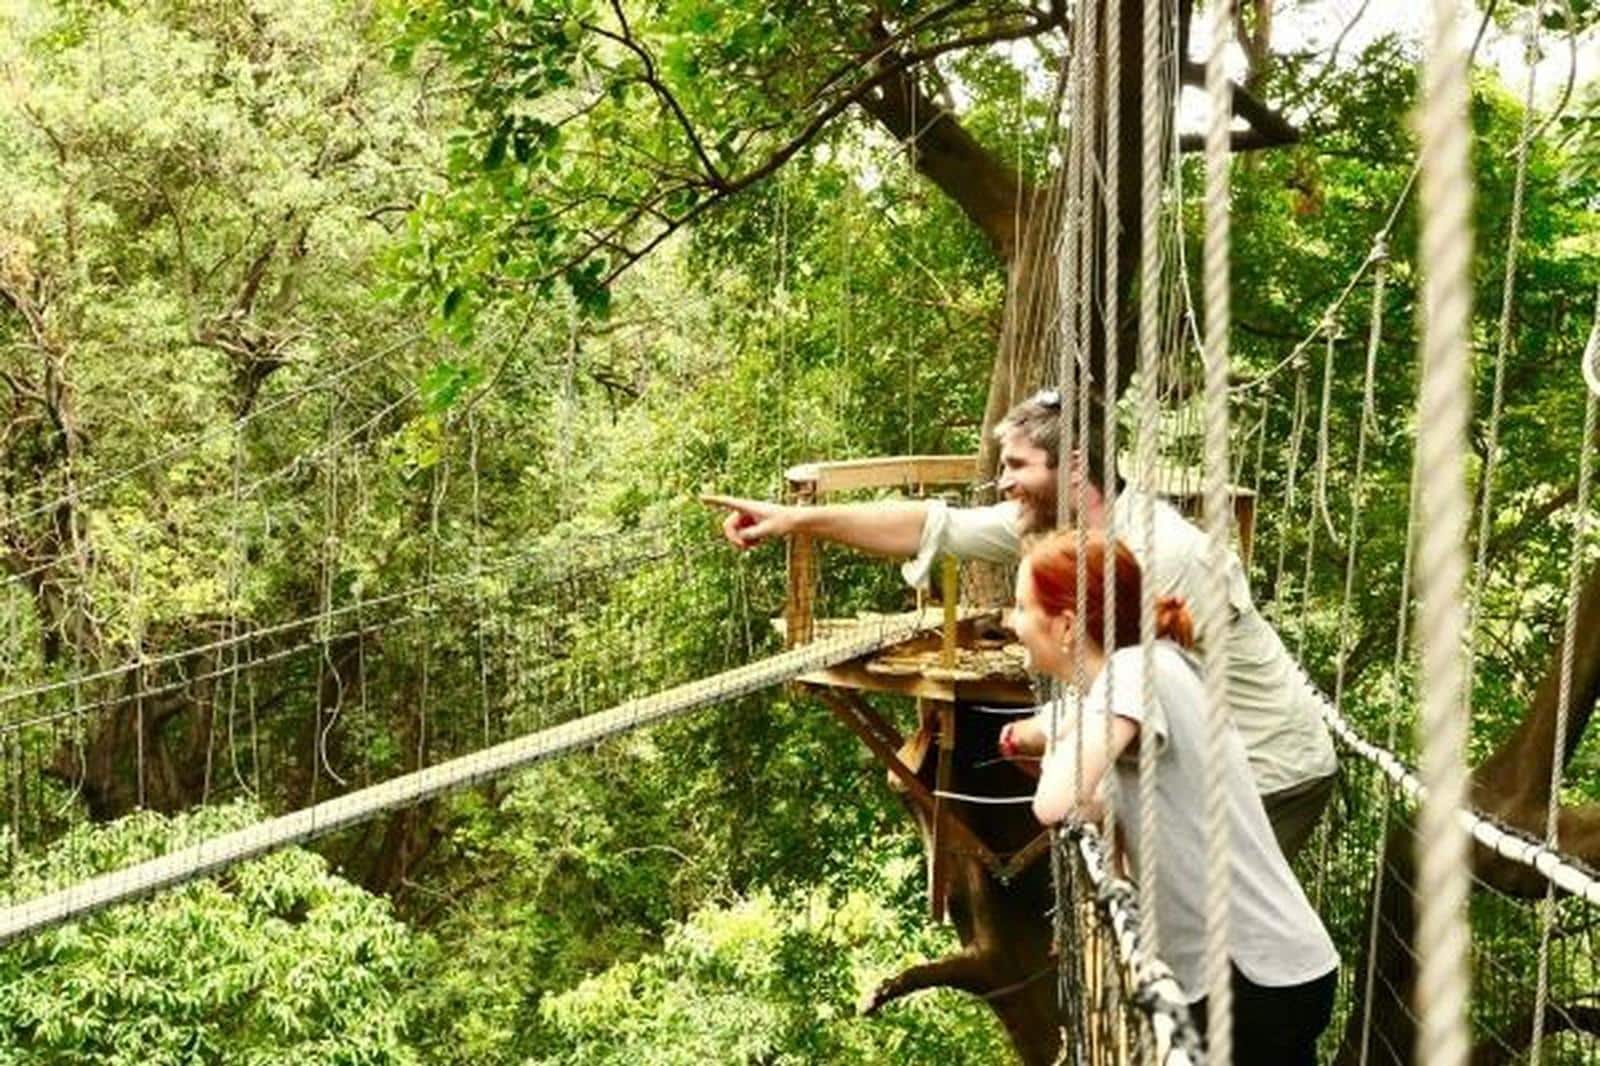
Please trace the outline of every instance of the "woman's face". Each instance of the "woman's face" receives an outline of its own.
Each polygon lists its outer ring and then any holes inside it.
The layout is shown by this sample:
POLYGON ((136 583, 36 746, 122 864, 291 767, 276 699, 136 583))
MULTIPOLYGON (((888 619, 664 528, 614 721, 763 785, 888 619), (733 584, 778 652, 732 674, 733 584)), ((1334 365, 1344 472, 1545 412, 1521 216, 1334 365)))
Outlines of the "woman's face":
POLYGON ((1070 630, 1072 619, 1071 612, 1055 616, 1047 615, 1037 600, 1029 561, 1024 560, 1018 570, 1015 593, 1015 607, 1012 613, 1012 626, 1024 648, 1026 668, 1033 672, 1065 677, 1072 665, 1070 653, 1065 647, 1063 638, 1070 630))

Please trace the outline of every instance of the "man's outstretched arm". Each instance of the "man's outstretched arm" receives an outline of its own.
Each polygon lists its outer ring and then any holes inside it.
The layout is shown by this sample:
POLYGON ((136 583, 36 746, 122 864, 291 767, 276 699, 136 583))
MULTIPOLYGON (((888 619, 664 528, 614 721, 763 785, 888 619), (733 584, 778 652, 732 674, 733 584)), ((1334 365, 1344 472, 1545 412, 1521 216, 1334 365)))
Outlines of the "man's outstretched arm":
POLYGON ((805 534, 875 554, 898 558, 911 558, 918 554, 931 504, 925 501, 888 501, 799 507, 729 496, 703 495, 700 500, 710 506, 724 508, 729 512, 722 529, 725 537, 736 549, 748 549, 776 537, 805 534))

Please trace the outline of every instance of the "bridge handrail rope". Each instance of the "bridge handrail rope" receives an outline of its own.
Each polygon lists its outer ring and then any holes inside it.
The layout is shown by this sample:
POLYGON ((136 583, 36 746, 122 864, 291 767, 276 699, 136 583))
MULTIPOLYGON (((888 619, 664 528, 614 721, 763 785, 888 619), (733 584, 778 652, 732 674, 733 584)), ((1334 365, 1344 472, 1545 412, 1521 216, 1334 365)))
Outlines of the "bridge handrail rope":
MULTIPOLYGON (((1455 809, 1454 815, 1460 828, 1477 843, 1502 857, 1534 870, 1559 889, 1592 905, 1600 906, 1600 874, 1531 834, 1506 826, 1487 814, 1464 804, 1455 809)), ((1428 789, 1416 772, 1392 752, 1365 739, 1349 721, 1324 701, 1323 718, 1338 738, 1350 751, 1374 765, 1410 799, 1419 802, 1428 795, 1428 789)))
MULTIPOLYGON (((241 632, 209 642, 124 663, 89 674, 0 693, 0 707, 88 683, 108 680, 142 668, 156 667, 325 622, 330 619, 398 602, 442 588, 471 584, 481 577, 533 561, 544 555, 558 555, 561 551, 550 546, 539 546, 510 556, 481 568, 410 586, 393 592, 259 628, 241 632)), ((630 562, 647 562, 662 557, 664 549, 653 549, 635 556, 608 556, 547 574, 546 581, 557 582, 573 576, 587 576, 598 567, 610 568, 630 562)), ((624 532, 590 541, 587 545, 617 543, 622 544, 656 538, 665 527, 656 526, 624 532)), ((14 723, 0 722, 0 728, 7 728, 14 723)))
POLYGON ((0 909, 0 945, 36 931, 208 875, 269 852, 308 841, 395 808, 411 805, 485 780, 527 768, 539 762, 662 721, 771 687, 905 640, 938 625, 937 615, 916 613, 876 616, 847 632, 808 643, 770 657, 545 729, 275 818, 0 909))
POLYGON ((1146 943, 1141 931, 1143 910, 1139 887, 1113 874, 1102 835, 1094 826, 1083 824, 1069 830, 1084 869, 1096 893, 1096 902, 1113 937, 1118 963, 1129 986, 1133 1003, 1147 1018, 1156 1042, 1155 1061, 1163 1066, 1199 1066, 1204 1062, 1203 1046, 1181 987, 1167 964, 1146 943))

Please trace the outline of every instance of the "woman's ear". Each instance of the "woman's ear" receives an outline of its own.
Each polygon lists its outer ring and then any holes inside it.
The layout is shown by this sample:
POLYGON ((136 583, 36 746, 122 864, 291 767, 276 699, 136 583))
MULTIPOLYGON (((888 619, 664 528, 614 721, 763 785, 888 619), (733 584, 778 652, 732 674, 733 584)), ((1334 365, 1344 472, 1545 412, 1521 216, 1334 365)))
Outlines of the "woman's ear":
POLYGON ((1075 613, 1070 609, 1050 619, 1049 630, 1051 639, 1054 645, 1064 651, 1070 650, 1074 635, 1075 621, 1075 613))

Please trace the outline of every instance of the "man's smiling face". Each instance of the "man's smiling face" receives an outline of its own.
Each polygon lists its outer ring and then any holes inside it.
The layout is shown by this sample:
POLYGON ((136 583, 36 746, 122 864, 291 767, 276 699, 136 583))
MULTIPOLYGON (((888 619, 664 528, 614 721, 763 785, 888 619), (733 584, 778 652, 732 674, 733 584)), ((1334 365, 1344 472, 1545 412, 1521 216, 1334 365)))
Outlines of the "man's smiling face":
POLYGON ((1058 472, 1047 451, 1037 446, 1020 431, 1014 429, 1003 438, 1000 459, 1001 474, 997 488, 1003 498, 1016 502, 1020 507, 1020 533, 1027 534, 1045 531, 1055 527, 1057 518, 1058 472))

